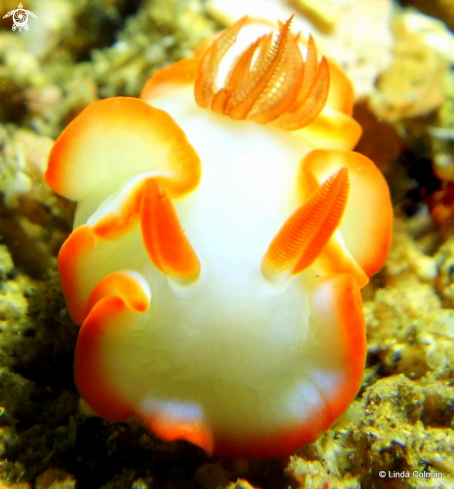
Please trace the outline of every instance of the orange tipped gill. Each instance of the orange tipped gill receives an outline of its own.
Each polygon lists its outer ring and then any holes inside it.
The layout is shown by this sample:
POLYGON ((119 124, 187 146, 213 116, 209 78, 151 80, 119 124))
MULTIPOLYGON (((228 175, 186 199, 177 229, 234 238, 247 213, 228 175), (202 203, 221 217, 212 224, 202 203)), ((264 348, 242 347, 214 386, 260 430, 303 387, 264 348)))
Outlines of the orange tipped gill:
POLYGON ((216 39, 202 57, 199 66, 199 75, 196 80, 194 89, 196 102, 203 107, 210 107, 212 101, 215 94, 213 87, 217 73, 220 61, 236 40, 239 31, 248 18, 244 17, 234 24, 216 39))
POLYGON ((327 99, 329 86, 329 69, 327 61, 323 58, 318 64, 316 48, 312 37, 308 38, 307 61, 303 61, 298 42, 299 34, 295 35, 290 32, 291 16, 285 23, 281 23, 277 36, 273 43, 273 33, 262 36, 252 43, 235 62, 231 68, 222 88, 218 88, 215 83, 221 61, 236 39, 247 18, 241 19, 215 40, 202 56, 199 67, 199 74, 195 84, 195 97, 198 104, 237 119, 246 119, 265 124, 270 122, 286 130, 294 130, 306 126, 317 116, 324 106, 327 99))
POLYGON ((289 32, 291 19, 289 19, 279 32, 275 43, 272 43, 272 33, 261 38, 255 50, 260 49, 257 60, 251 69, 250 62, 243 69, 247 75, 242 83, 234 86, 229 98, 225 113, 235 119, 253 118, 254 113, 260 114, 264 110, 263 102, 268 101, 272 107, 271 93, 276 90, 281 78, 286 76, 285 68, 290 62, 283 57, 287 52, 291 37, 289 32), (252 110, 255 104, 255 110, 252 110))

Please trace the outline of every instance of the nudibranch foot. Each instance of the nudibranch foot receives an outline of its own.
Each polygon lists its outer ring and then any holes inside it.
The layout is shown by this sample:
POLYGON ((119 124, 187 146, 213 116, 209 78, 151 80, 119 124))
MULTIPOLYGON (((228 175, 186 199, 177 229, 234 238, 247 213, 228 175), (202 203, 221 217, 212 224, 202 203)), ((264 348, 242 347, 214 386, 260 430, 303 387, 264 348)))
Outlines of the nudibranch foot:
MULTIPOLYGON (((224 336, 222 344, 212 344, 213 332, 204 328, 206 338, 198 338, 194 345, 193 327, 206 324, 207 312, 200 311, 198 317, 188 317, 192 329, 186 330, 184 322, 174 324, 176 331, 168 332, 170 315, 178 301, 177 297, 161 310, 165 317, 155 315, 159 300, 150 306, 149 316, 129 305, 131 301, 119 295, 101 295, 82 325, 76 352, 75 370, 77 384, 85 400, 101 415, 108 419, 119 421, 134 416, 159 436, 168 441, 183 439, 199 446, 209 453, 214 449, 220 454, 235 456, 278 456, 295 449, 302 444, 312 442, 343 412, 355 393, 362 374, 365 352, 364 318, 362 313, 360 292, 355 280, 350 274, 339 274, 331 277, 312 278, 307 287, 307 306, 311 312, 309 323, 317 349, 305 343, 301 328, 306 321, 287 313, 287 321, 296 321, 294 336, 280 339, 273 349, 259 334, 247 335, 241 343, 233 336, 224 336), (281 371, 275 369, 282 361, 280 351, 282 342, 286 345, 287 366, 281 371), (222 355, 225 347, 240 349, 230 358, 222 355), (258 364, 267 377, 256 376, 258 364), (236 372, 241 373, 242 383, 237 383, 236 372), (290 346, 297 339, 297 348, 290 346), (178 337, 183 343, 176 343, 178 337)), ((279 319, 285 309, 286 296, 279 295, 268 299, 265 314, 274 321, 276 330, 283 327, 279 319)), ((244 315, 244 324, 255 323, 244 315)), ((295 328, 284 328, 287 335, 295 328)), ((297 288, 289 295, 297 297, 297 288)), ((190 309, 183 308, 184 318, 190 309)))
POLYGON ((291 30, 291 18, 274 26, 265 21, 243 18, 228 30, 204 42, 192 57, 155 73, 143 89, 140 99, 117 97, 93 103, 74 119, 58 138, 51 153, 45 179, 57 192, 78 202, 74 230, 60 250, 58 265, 69 315, 81 327, 75 354, 75 381, 82 396, 95 412, 109 420, 120 421, 133 417, 165 441, 184 439, 211 453, 240 457, 270 457, 287 455, 301 445, 315 441, 345 410, 359 389, 366 356, 365 324, 359 290, 384 263, 390 242, 392 213, 387 184, 370 159, 351 151, 362 131, 352 117, 353 91, 347 78, 331 60, 319 56, 311 36, 306 42, 291 30))
POLYGON ((206 421, 202 410, 198 404, 187 402, 184 403, 176 401, 161 401, 157 400, 152 397, 147 397, 142 402, 139 409, 137 411, 137 415, 141 422, 159 437, 167 441, 185 440, 197 446, 202 449, 210 456, 213 450, 213 435, 206 421))

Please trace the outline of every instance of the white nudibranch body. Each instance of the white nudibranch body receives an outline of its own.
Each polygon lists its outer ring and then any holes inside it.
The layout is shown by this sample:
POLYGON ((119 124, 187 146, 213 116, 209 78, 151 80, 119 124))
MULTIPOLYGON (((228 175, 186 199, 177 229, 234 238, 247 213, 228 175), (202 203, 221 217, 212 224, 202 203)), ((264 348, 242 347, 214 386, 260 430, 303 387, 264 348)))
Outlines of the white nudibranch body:
POLYGON ((274 29, 265 23, 243 19, 223 34, 201 46, 194 57, 157 72, 145 86, 141 99, 121 97, 96 102, 83 111, 56 141, 45 178, 56 191, 78 202, 74 231, 60 251, 59 266, 63 289, 72 319, 82 325, 76 351, 75 376, 81 395, 98 414, 114 421, 136 416, 147 428, 166 440, 185 439, 212 453, 255 457, 283 455, 315 439, 344 411, 359 389, 366 353, 360 289, 382 265, 390 243, 391 209, 386 182, 370 160, 350 151, 361 131, 351 117, 351 86, 338 68, 324 58, 318 59, 312 39, 306 48, 290 30, 290 21, 274 29))

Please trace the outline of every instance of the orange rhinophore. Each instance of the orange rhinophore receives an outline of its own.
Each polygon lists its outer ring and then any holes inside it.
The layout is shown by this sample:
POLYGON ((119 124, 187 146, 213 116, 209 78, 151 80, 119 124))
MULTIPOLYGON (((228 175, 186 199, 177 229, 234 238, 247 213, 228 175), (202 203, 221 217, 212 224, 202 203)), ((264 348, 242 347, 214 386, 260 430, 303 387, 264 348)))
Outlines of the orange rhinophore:
POLYGON ((300 273, 311 265, 324 249, 332 235, 338 227, 343 214, 348 196, 348 172, 346 168, 342 168, 334 174, 316 190, 312 196, 288 219, 270 245, 262 261, 262 273, 271 279, 276 274, 281 275, 287 273, 292 275, 300 273))
POLYGON ((190 244, 185 236, 174 210, 171 201, 157 181, 150 179, 145 182, 141 208, 141 232, 144 245, 151 260, 157 269, 170 277, 191 281, 196 280, 200 272, 200 263, 190 244))
POLYGON ((245 17, 224 32, 205 41, 192 57, 156 72, 143 88, 141 99, 118 97, 93 103, 71 122, 54 144, 46 175, 48 183, 59 193, 78 202, 74 230, 59 252, 59 269, 68 312, 81 327, 75 355, 75 380, 82 397, 100 416, 117 421, 135 417, 147 428, 166 441, 184 439, 211 453, 241 457, 283 456, 316 439, 345 411, 360 387, 366 353, 365 325, 360 290, 384 262, 390 245, 392 213, 387 183, 370 159, 351 151, 362 131, 352 117, 353 91, 343 72, 330 59, 318 56, 314 40, 291 32, 291 19, 274 25, 245 17))

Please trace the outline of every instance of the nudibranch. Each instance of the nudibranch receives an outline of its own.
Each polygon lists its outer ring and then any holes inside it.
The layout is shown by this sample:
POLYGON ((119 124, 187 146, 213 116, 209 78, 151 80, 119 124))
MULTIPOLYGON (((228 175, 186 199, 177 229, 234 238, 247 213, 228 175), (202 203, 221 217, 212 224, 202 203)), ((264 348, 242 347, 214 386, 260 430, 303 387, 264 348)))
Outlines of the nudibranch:
POLYGON ((58 263, 63 290, 72 320, 81 326, 75 356, 75 381, 83 398, 99 416, 116 421, 134 417, 163 440, 187 440, 209 453, 247 457, 281 456, 317 439, 345 410, 359 389, 365 362, 366 344, 360 289, 383 264, 390 244, 392 214, 387 184, 370 159, 351 151, 362 131, 351 115, 353 95, 350 83, 336 65, 318 54, 312 38, 306 42, 290 29, 291 20, 274 25, 245 17, 224 32, 204 42, 192 57, 156 72, 144 87, 141 98, 118 97, 95 102, 74 119, 55 142, 45 178, 56 192, 78 202, 74 230, 60 250, 58 263))

